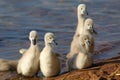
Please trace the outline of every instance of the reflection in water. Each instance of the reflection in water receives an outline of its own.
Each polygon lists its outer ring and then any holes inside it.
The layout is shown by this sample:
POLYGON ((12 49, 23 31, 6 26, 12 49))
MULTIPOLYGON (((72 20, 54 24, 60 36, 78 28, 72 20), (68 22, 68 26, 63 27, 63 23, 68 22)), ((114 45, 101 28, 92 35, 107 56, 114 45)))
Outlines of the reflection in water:
POLYGON ((77 21, 76 10, 77 5, 81 3, 86 3, 88 7, 89 16, 93 18, 94 19, 95 27, 99 34, 98 36, 95 36, 96 44, 96 50, 100 51, 99 50, 104 43, 105 46, 107 42, 115 46, 109 49, 104 51, 104 48, 101 52, 105 54, 103 54, 95 55, 95 59, 99 59, 106 58, 118 55, 120 46, 120 37, 119 39, 120 33, 120 26, 119 28, 120 22, 120 15, 119 17, 120 11, 119 12, 120 5, 120 1, 118 0, 70 0, 51 0, 53 1, 45 0, 1 0, 0 3, 0 57, 2 58, 13 59, 17 59, 21 56, 18 51, 21 48, 27 48, 29 45, 28 35, 30 30, 37 30, 39 34, 39 42, 41 49, 44 45, 43 38, 45 33, 47 32, 51 32, 55 33, 57 39, 57 43, 60 45, 56 46, 56 51, 64 55, 68 52, 69 52, 69 46, 73 36, 76 26, 77 21), (114 4, 112 4, 113 2, 114 1, 114 4), (118 42, 117 44, 115 43, 118 42))

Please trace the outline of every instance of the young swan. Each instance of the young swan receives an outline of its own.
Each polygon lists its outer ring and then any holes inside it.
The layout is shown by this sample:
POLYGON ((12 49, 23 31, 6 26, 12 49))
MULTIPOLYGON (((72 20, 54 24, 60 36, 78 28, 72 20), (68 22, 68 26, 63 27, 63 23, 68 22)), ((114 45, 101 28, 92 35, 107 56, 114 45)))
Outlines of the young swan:
POLYGON ((94 52, 94 48, 95 44, 94 46, 94 40, 93 33, 96 34, 98 33, 94 30, 93 25, 93 20, 91 18, 87 18, 85 21, 84 27, 84 31, 82 35, 88 35, 90 39, 91 44, 90 51, 92 53, 94 52))
POLYGON ((24 54, 21 58, 18 63, 17 70, 18 74, 21 74, 25 76, 31 76, 29 77, 33 76, 38 72, 39 68, 39 56, 40 52, 39 48, 37 44, 37 40, 38 36, 36 31, 31 31, 29 35, 29 38, 31 43, 29 48, 24 54))
MULTIPOLYGON (((97 33, 93 27, 93 20, 91 18, 87 18, 84 23, 84 29, 82 34, 80 35, 89 35, 90 39, 92 43, 92 45, 90 51, 92 54, 94 51, 94 45, 95 47, 94 43, 94 39, 93 34, 97 34, 97 33)), ((74 46, 74 50, 76 48, 78 50, 75 51, 79 50, 77 51, 80 51, 80 47, 79 44, 76 44, 76 46, 74 46)), ((77 52, 75 53, 75 52, 71 54, 69 58, 73 56, 74 54, 79 53, 77 52)))
POLYGON ((67 63, 69 71, 70 70, 77 69, 81 69, 86 68, 91 66, 93 62, 92 54, 90 53, 90 49, 91 45, 90 38, 88 35, 82 35, 81 37, 80 35, 79 44, 81 46, 81 50, 78 54, 74 54, 74 56, 73 57, 68 59, 68 63, 67 63))
POLYGON ((0 71, 9 71, 16 70, 16 69, 18 62, 19 61, 16 61, 12 60, 0 59, 0 71))
POLYGON ((88 14, 87 11, 86 5, 84 4, 80 4, 77 9, 78 25, 77 23, 77 26, 76 31, 73 38, 72 43, 71 41, 70 51, 67 55, 66 57, 69 58, 73 56, 75 54, 73 53, 78 53, 80 50, 79 43, 78 45, 79 37, 83 32, 84 27, 85 15, 88 14))
POLYGON ((74 38, 78 36, 78 35, 83 33, 84 26, 85 16, 86 15, 88 15, 87 10, 87 8, 85 4, 80 4, 79 6, 78 4, 77 12, 78 22, 76 30, 74 37, 74 38))
POLYGON ((40 59, 40 65, 41 71, 43 75, 43 76, 48 77, 52 77, 58 75, 60 73, 61 67, 60 61, 56 55, 54 54, 53 49, 51 44, 54 43, 55 43, 54 34, 52 33, 46 33, 44 38, 45 42, 45 46, 41 52, 39 59, 40 59))

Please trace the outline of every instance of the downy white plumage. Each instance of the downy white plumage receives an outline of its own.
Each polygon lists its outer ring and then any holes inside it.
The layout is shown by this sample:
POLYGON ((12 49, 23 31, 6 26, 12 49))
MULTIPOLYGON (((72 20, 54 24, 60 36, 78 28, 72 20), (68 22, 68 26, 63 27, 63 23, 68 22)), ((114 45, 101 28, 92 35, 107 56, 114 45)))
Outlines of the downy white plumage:
POLYGON ((58 75, 60 73, 61 67, 60 61, 56 55, 55 55, 52 45, 52 43, 56 43, 55 42, 54 34, 52 33, 46 33, 44 39, 45 42, 45 46, 41 52, 39 59, 40 59, 40 68, 43 75, 43 76, 48 77, 52 77, 58 75))
POLYGON ((31 31, 29 35, 29 38, 31 43, 29 48, 20 59, 18 63, 17 70, 18 74, 21 74, 25 76, 30 76, 30 77, 35 75, 39 70, 39 56, 40 52, 39 48, 37 44, 37 40, 38 36, 36 31, 31 31))
POLYGON ((81 46, 81 50, 78 54, 74 54, 74 56, 68 59, 67 64, 69 71, 73 70, 74 69, 81 69, 86 68, 91 66, 93 62, 92 54, 90 53, 90 49, 91 45, 90 38, 88 35, 81 35, 79 41, 79 45, 81 46))
POLYGON ((79 38, 79 36, 83 33, 84 27, 85 15, 88 14, 87 11, 86 5, 84 4, 80 4, 79 6, 78 4, 77 12, 78 22, 76 30, 74 35, 73 38, 72 43, 71 41, 70 51, 67 55, 66 57, 69 58, 73 56, 75 54, 73 53, 78 53, 80 51, 79 42, 78 44, 79 38))

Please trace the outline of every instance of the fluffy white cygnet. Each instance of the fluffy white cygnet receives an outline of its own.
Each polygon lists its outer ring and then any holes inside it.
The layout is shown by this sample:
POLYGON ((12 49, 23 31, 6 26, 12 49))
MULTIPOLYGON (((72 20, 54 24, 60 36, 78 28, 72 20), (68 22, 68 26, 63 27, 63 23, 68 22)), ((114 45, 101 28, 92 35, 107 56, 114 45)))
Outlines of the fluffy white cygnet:
POLYGON ((61 67, 60 61, 54 52, 54 50, 52 46, 52 43, 56 43, 55 42, 54 34, 52 33, 46 33, 44 39, 45 42, 45 46, 41 52, 39 59, 40 59, 40 68, 43 75, 43 76, 48 77, 52 77, 58 75, 60 73, 61 67))
POLYGON ((29 37, 31 43, 29 48, 20 59, 18 63, 17 70, 18 74, 21 74, 25 76, 30 76, 30 77, 35 75, 39 70, 39 58, 40 52, 39 48, 37 44, 37 40, 38 36, 36 30, 35 32, 34 30, 30 32, 29 37))
POLYGON ((74 54, 74 56, 68 59, 67 64, 69 70, 77 69, 81 69, 86 68, 91 66, 93 62, 92 53, 91 55, 90 50, 91 44, 90 39, 88 35, 82 35, 81 37, 80 35, 79 44, 81 46, 81 50, 78 54, 74 54))
POLYGON ((79 38, 79 37, 83 32, 84 28, 85 14, 88 14, 87 11, 86 5, 84 4, 80 4, 79 6, 78 4, 77 12, 78 22, 76 30, 74 35, 73 38, 72 43, 71 41, 70 51, 67 55, 66 57, 69 58, 73 56, 75 54, 73 53, 78 53, 80 51, 79 42, 78 44, 79 38))
POLYGON ((88 35, 90 39, 91 44, 90 51, 92 54, 94 52, 94 48, 95 46, 93 34, 97 34, 97 33, 94 29, 93 24, 93 20, 91 18, 87 18, 85 21, 84 27, 84 31, 82 35, 88 35))

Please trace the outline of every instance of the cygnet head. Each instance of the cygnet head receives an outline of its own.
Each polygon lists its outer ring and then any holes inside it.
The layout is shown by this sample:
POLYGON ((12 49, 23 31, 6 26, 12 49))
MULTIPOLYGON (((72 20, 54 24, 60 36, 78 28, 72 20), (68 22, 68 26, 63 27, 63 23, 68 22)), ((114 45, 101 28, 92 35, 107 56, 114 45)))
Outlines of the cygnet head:
POLYGON ((48 32, 47 34, 46 32, 44 39, 46 44, 56 43, 55 44, 57 45, 56 41, 55 43, 55 38, 53 33, 48 32))
POLYGON ((88 16, 87 8, 85 4, 79 4, 77 9, 78 13, 78 16, 87 14, 88 16))
POLYGON ((94 29, 93 24, 93 20, 91 18, 87 18, 89 19, 86 19, 84 24, 85 28, 86 29, 90 31, 92 33, 97 34, 97 33, 94 29))
POLYGON ((29 40, 30 40, 32 45, 36 45, 38 37, 37 32, 38 31, 32 30, 29 34, 29 40))
POLYGON ((90 37, 87 35, 81 35, 79 38, 79 42, 82 47, 85 46, 86 47, 90 47, 92 44, 90 40, 90 37))

